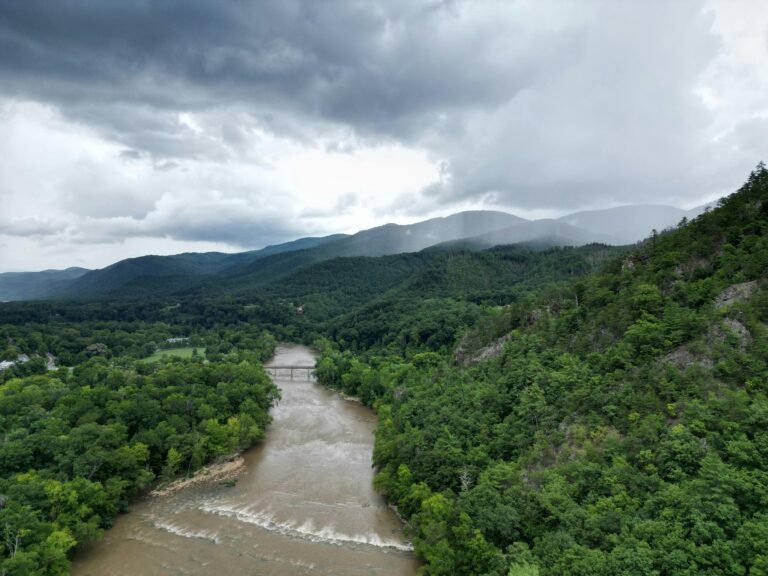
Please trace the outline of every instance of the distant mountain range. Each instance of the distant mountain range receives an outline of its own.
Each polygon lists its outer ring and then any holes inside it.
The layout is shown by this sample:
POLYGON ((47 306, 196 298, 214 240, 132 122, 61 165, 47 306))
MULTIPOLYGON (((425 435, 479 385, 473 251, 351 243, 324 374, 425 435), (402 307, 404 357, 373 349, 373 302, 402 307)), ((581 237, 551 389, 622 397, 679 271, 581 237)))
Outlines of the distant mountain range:
POLYGON ((88 270, 81 268, 0 274, 0 301, 49 299, 94 300, 109 298, 131 298, 253 289, 264 286, 301 268, 338 257, 380 256, 421 251, 425 249, 440 250, 466 249, 478 250, 500 245, 525 243, 534 246, 580 246, 592 243, 618 245, 634 243, 648 236, 653 229, 661 230, 674 225, 684 218, 692 218, 703 211, 704 207, 688 211, 668 206, 640 205, 574 213, 558 219, 527 220, 504 212, 488 211, 468 211, 407 225, 387 224, 350 235, 338 234, 322 237, 308 237, 258 250, 232 254, 220 253, 188 253, 170 256, 145 256, 123 260, 99 270, 88 270))
POLYGON ((678 223, 684 218, 693 219, 707 209, 706 205, 700 206, 690 210, 685 210, 669 206, 657 205, 632 205, 600 210, 578 212, 562 217, 558 221, 582 229, 612 237, 620 244, 630 244, 638 241, 650 235, 651 231, 655 229, 659 231, 678 223))
POLYGON ((32 300, 46 298, 65 289, 89 271, 84 268, 73 267, 63 270, 48 270, 37 272, 10 272, 0 274, 0 301, 25 300, 32 300))

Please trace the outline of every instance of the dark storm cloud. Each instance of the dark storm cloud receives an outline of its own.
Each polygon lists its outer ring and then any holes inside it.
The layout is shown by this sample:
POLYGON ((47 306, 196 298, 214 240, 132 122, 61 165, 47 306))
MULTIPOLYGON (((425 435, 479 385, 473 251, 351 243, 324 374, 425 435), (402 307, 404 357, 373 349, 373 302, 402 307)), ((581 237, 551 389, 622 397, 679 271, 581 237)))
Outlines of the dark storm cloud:
POLYGON ((276 213, 247 207, 242 203, 210 200, 206 201, 186 202, 182 199, 173 199, 144 218, 119 217, 105 218, 90 218, 83 221, 72 238, 73 242, 84 244, 95 242, 120 242, 132 237, 162 237, 182 241, 202 241, 223 242, 241 248, 255 248, 274 242, 282 242, 296 237, 300 232, 293 223, 287 223, 278 218, 276 213))
POLYGON ((444 149, 450 160, 450 182, 429 191, 438 198, 489 195, 503 203, 529 208, 548 206, 573 209, 596 202, 641 202, 649 200, 676 203, 695 190, 696 182, 708 179, 724 167, 718 156, 723 151, 708 141, 707 131, 712 118, 693 92, 698 78, 717 52, 718 44, 709 33, 712 17, 701 12, 701 2, 681 1, 670 3, 613 2, 597 6, 592 18, 573 29, 567 66, 507 101, 502 109, 473 121, 474 131, 444 149), (472 155, 461 154, 461 149, 474 151, 472 155))
POLYGON ((426 149, 435 160, 444 161, 443 179, 406 204, 415 214, 470 198, 508 207, 569 209, 609 202, 685 202, 729 188, 759 157, 768 132, 765 123, 748 121, 716 141, 708 131, 713 117, 694 92, 699 78, 720 49, 702 0, 666 2, 465 2, 264 0, 256 2, 77 0, 0 3, 0 91, 6 95, 47 101, 138 154, 152 154, 159 168, 170 159, 224 160, 247 146, 249 125, 295 139, 312 139, 329 127, 350 128, 363 142, 386 140, 426 149), (204 137, 178 119, 185 110, 205 112, 220 129, 217 138, 204 137))
POLYGON ((164 140, 173 139, 171 120, 156 113, 244 103, 268 123, 271 115, 284 111, 305 118, 347 123, 373 134, 414 134, 441 114, 457 107, 493 106, 507 99, 535 75, 550 48, 562 40, 554 37, 518 49, 516 53, 497 53, 493 34, 520 33, 484 22, 465 27, 449 3, 429 5, 411 2, 316 2, 310 1, 212 2, 188 0, 183 2, 65 1, 52 3, 34 0, 0 5, 0 77, 5 93, 48 99, 65 106, 67 113, 107 127, 130 140, 135 134, 150 149, 168 155, 174 147, 164 140))

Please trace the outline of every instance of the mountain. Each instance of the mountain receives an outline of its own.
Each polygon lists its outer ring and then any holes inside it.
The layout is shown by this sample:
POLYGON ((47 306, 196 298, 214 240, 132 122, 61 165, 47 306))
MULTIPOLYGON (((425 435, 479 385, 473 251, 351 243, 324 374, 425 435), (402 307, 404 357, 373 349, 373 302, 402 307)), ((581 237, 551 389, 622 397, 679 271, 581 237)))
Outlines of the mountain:
POLYGON ((614 238, 617 243, 624 244, 629 244, 637 242, 649 236, 654 229, 660 232, 665 229, 676 225, 684 218, 692 219, 704 210, 704 206, 689 211, 670 206, 660 205, 631 205, 607 209, 578 212, 561 217, 558 221, 598 234, 606 235, 614 238))
POLYGON ((271 255, 294 251, 310 249, 326 244, 330 244, 348 237, 350 235, 344 234, 334 234, 329 236, 319 237, 306 237, 280 244, 274 245, 270 245, 257 251, 250 252, 250 254, 258 254, 258 257, 263 257, 271 255))
POLYGON ((322 237, 308 237, 258 250, 233 254, 215 253, 190 253, 171 256, 146 256, 124 260, 100 270, 91 271, 69 281, 51 284, 44 290, 11 293, 14 298, 38 299, 43 298, 78 299, 135 298, 191 294, 240 293, 259 289, 306 266, 340 257, 377 256, 416 252, 426 249, 451 250, 462 249, 479 250, 498 245, 526 243, 531 247, 578 246, 593 243, 616 245, 631 243, 650 234, 653 228, 660 230, 676 223, 689 212, 665 206, 629 206, 611 209, 576 213, 556 220, 549 219, 529 221, 507 213, 491 211, 468 211, 407 225, 389 224, 361 231, 352 235, 338 234, 322 237))
POLYGON ((167 256, 150 255, 122 260, 105 268, 89 272, 65 287, 54 296, 75 299, 98 299, 108 297, 121 297, 164 296, 187 290, 209 277, 229 269, 238 269, 258 260, 278 257, 291 252, 301 252, 339 241, 347 235, 337 234, 324 237, 309 237, 277 245, 268 246, 260 250, 232 254, 215 252, 205 253, 189 253, 167 256))
POLYGON ((318 361, 317 378, 376 407, 379 417, 373 454, 378 473, 376 483, 410 525, 414 548, 428 574, 603 575, 768 574, 766 497, 768 486, 768 173, 761 163, 738 192, 722 200, 715 210, 622 251, 593 274, 527 294, 513 305, 486 312, 462 340, 461 357, 474 359, 457 366, 440 351, 468 324, 454 323, 448 337, 434 337, 456 314, 442 316, 446 304, 406 297, 396 303, 409 314, 396 316, 394 308, 370 307, 334 337, 341 351, 328 347, 318 361))
POLYGON ((469 249, 482 249, 495 246, 525 243, 534 246, 544 247, 559 246, 580 246, 593 243, 598 243, 612 245, 619 245, 625 243, 614 236, 593 232, 584 228, 580 228, 558 220, 544 219, 532 221, 525 221, 512 226, 459 240, 438 245, 432 248, 439 249, 463 247, 469 249))
POLYGON ((71 267, 63 270, 48 270, 37 272, 9 272, 0 274, 0 301, 32 300, 49 297, 60 292, 74 281, 90 271, 86 269, 77 267, 71 267))
POLYGON ((435 218, 409 225, 388 224, 359 232, 339 242, 323 247, 322 251, 327 255, 340 256, 376 256, 408 252, 416 252, 433 245, 478 235, 487 232, 501 229, 525 222, 526 220, 504 212, 486 211, 465 211, 445 217, 435 218))
POLYGON ((356 307, 362 305, 391 290, 406 283, 420 273, 438 254, 419 252, 373 257, 363 256, 335 258, 313 264, 295 271, 262 287, 261 293, 275 299, 292 301, 295 305, 303 304, 306 310, 307 318, 311 321, 328 319, 343 314, 356 307))
POLYGON ((412 299, 439 298, 508 303, 515 300, 520 291, 530 291, 532 285, 542 285, 582 275, 595 268, 607 258, 620 252, 621 248, 593 244, 578 248, 554 248, 535 250, 520 246, 502 246, 480 251, 425 251, 374 257, 342 257, 311 264, 264 285, 257 290, 260 294, 305 305, 309 319, 325 319, 338 316, 358 306, 365 305, 384 293, 395 299, 412 299))
POLYGON ((224 268, 234 255, 213 252, 209 253, 188 253, 170 256, 150 255, 122 260, 105 268, 92 271, 82 276, 65 288, 60 295, 65 298, 86 299, 128 295, 142 296, 149 291, 153 293, 172 291, 183 286, 190 281, 219 271, 224 268))
POLYGON ((208 293, 223 290, 233 292, 241 292, 260 288, 306 266, 339 257, 378 256, 417 252, 434 244, 475 235, 481 232, 503 228, 513 223, 527 222, 523 219, 507 213, 488 211, 466 211, 446 217, 436 218, 409 225, 388 224, 359 232, 332 242, 328 242, 310 249, 294 251, 288 254, 275 254, 229 269, 214 277, 206 279, 201 290, 208 293))
POLYGON ((164 296, 189 293, 239 292, 257 289, 298 269, 311 264, 344 256, 375 256, 418 251, 433 244, 505 227, 525 220, 506 213, 486 211, 470 211, 408 225, 389 224, 362 231, 350 236, 339 234, 322 237, 309 237, 255 251, 234 254, 214 253, 190 253, 171 256, 146 256, 123 260, 103 269, 92 271, 62 289, 54 296, 69 299, 131 298, 149 296, 164 296))

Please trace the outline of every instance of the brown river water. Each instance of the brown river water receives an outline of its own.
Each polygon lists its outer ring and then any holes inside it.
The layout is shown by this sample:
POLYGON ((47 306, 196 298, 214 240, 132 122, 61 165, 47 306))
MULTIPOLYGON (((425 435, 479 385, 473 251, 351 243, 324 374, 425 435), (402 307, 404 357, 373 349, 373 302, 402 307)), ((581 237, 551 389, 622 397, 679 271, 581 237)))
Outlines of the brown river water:
MULTIPOLYGON (((73 576, 246 575, 415 575, 418 566, 403 535, 401 523, 372 487, 373 471, 371 464, 375 416, 371 411, 307 379, 305 371, 297 371, 291 380, 287 370, 275 378, 283 397, 272 413, 274 419, 262 444, 244 453, 245 466, 235 487, 225 487, 215 483, 192 486, 167 496, 149 497, 133 504, 130 512, 119 517, 103 538, 74 556, 72 570, 73 576)), ((280 345, 271 364, 313 366, 316 360, 308 347, 280 345)))

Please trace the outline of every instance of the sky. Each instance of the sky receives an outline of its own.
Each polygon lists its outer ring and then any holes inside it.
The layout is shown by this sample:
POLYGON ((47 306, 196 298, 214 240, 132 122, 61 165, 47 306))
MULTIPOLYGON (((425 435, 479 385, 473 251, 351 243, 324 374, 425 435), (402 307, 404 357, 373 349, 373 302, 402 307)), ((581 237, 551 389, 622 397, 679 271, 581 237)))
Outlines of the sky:
POLYGON ((103 266, 126 257, 194 251, 242 251, 306 236, 355 231, 388 222, 408 223, 466 209, 498 209, 529 218, 552 217, 580 210, 648 202, 691 208, 736 190, 759 161, 768 158, 768 6, 763 0, 357 0, 275 0, 211 2, 207 0, 0 0, 0 271, 103 266))

